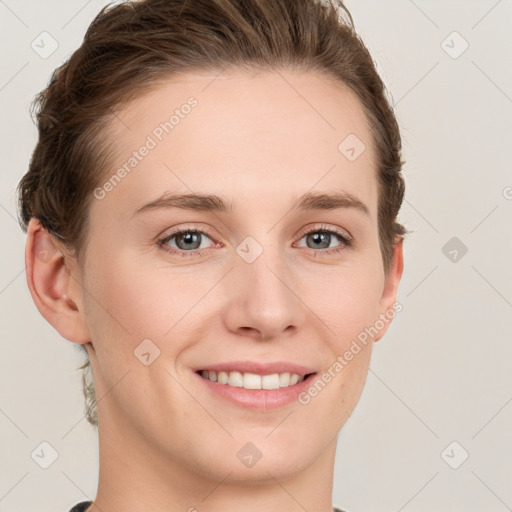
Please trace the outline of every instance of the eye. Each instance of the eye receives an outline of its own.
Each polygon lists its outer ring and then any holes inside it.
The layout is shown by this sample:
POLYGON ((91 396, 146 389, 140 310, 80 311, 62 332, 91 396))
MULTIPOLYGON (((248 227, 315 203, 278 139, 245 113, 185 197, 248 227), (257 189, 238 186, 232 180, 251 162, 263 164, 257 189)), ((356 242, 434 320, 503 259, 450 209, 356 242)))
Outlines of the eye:
POLYGON ((309 230, 302 236, 301 240, 306 238, 306 247, 313 249, 321 249, 321 251, 313 251, 318 252, 329 254, 337 253, 348 247, 352 247, 352 237, 347 233, 337 228, 331 228, 324 226, 316 227, 309 230), (337 238, 342 243, 334 247, 330 244, 336 241, 337 238))
POLYGON ((158 240, 158 245, 164 250, 173 254, 177 254, 184 257, 197 255, 198 256, 202 255, 202 251, 208 247, 208 240, 213 241, 208 234, 209 230, 206 229, 202 230, 195 228, 183 228, 168 234, 158 240))
MULTIPOLYGON (((202 256, 205 249, 209 248, 208 241, 213 242, 211 230, 207 228, 202 229, 198 229, 194 227, 185 227, 166 235, 158 240, 157 245, 167 252, 185 257, 198 256, 202 256)), ((352 237, 346 232, 338 228, 334 228, 322 225, 313 228, 304 233, 300 240, 306 238, 306 246, 313 251, 314 255, 320 252, 322 254, 334 254, 352 246, 352 237), (337 240, 342 243, 334 246, 330 245, 337 240)))

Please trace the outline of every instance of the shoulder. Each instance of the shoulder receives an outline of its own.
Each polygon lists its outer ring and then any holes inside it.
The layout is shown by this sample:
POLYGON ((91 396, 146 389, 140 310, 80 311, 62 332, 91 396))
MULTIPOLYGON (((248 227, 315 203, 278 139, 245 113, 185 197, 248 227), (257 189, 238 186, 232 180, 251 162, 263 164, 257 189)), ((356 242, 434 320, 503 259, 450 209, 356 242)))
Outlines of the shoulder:
POLYGON ((85 501, 77 504, 72 508, 68 511, 71 512, 85 512, 88 506, 92 505, 92 501, 85 501))

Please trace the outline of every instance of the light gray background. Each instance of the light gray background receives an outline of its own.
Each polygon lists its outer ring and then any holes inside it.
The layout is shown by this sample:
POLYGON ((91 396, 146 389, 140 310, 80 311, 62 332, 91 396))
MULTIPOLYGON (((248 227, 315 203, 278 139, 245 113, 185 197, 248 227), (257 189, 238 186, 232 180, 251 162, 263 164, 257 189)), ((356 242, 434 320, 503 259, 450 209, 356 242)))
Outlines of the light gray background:
MULTIPOLYGON (((512 197, 511 144, 512 84, 510 24, 512 9, 511 0, 389 0, 348 0, 357 29, 369 47, 392 96, 403 136, 407 193, 400 219, 413 232, 405 243, 405 270, 398 297, 404 308, 385 337, 375 347, 369 375, 360 403, 340 435, 334 487, 334 503, 352 512, 365 511, 512 511, 512 382, 510 366, 512 355, 512 197), (454 236, 469 250, 454 263, 441 249, 454 236), (451 32, 456 31, 470 44, 467 50, 455 59, 464 42, 451 32), (465 450, 470 456, 457 470, 450 467, 460 461, 465 450), (444 452, 453 441, 460 443, 444 452)), ((24 272, 24 237, 15 219, 15 187, 26 169, 36 140, 36 130, 27 112, 32 97, 46 85, 52 71, 78 47, 88 24, 106 1, 0 0, 1 75, 0 84, 2 161, 0 211, 2 233, 0 279, 1 348, 0 433, 0 511, 66 511, 76 502, 95 497, 98 473, 97 433, 85 422, 81 386, 80 357, 73 345, 60 337, 39 314, 29 295, 24 272), (42 31, 48 31, 58 42, 59 48, 45 60, 30 47, 31 43, 42 31), (58 451, 58 459, 47 469, 40 468, 30 455, 44 440, 58 451)))

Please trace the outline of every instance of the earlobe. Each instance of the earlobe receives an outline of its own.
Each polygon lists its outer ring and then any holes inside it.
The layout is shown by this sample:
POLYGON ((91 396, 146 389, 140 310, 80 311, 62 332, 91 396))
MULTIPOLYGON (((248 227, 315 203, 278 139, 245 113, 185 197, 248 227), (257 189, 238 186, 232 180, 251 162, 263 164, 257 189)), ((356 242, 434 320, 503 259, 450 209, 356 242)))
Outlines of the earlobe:
POLYGON ((375 337, 373 341, 378 341, 383 337, 396 313, 400 309, 396 307, 396 300, 398 288, 403 272, 403 238, 401 238, 395 243, 393 255, 389 270, 387 274, 383 291, 380 301, 380 319, 385 318, 384 326, 375 337))
POLYGON ((68 266, 72 266, 74 271, 78 274, 78 267, 75 260, 60 247, 37 219, 31 219, 28 226, 25 253, 26 276, 29 289, 35 304, 42 315, 62 336, 70 341, 83 344, 90 341, 88 330, 85 322, 81 290, 76 281, 80 277, 71 275, 68 266))

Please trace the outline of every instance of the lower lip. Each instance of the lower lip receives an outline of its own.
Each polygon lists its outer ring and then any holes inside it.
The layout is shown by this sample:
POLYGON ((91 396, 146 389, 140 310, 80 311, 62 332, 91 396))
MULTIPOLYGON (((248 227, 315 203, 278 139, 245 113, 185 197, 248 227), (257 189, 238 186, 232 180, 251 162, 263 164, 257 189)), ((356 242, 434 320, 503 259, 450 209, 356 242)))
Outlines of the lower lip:
POLYGON ((298 401, 299 394, 307 390, 312 384, 317 375, 316 373, 309 375, 309 377, 294 385, 273 390, 253 389, 247 389, 211 381, 194 372, 197 378, 210 390, 218 396, 244 408, 260 411, 269 411, 281 408, 298 401))

